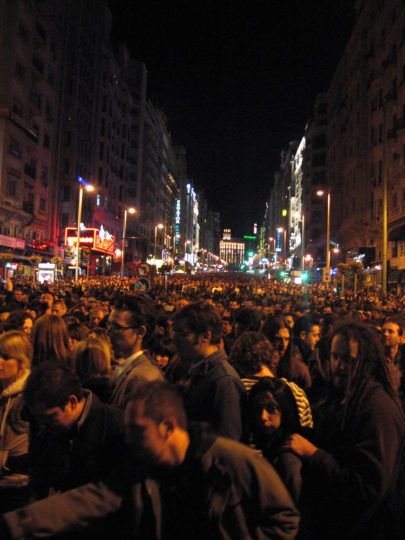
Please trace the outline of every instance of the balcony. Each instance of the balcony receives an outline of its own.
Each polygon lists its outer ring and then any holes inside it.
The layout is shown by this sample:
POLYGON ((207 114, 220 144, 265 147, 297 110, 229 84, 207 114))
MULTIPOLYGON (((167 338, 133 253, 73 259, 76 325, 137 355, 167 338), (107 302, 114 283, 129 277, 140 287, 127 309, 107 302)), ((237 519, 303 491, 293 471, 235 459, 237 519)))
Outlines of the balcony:
POLYGON ((29 213, 29 214, 33 214, 34 212, 34 203, 32 202, 27 201, 23 201, 23 211, 29 213))

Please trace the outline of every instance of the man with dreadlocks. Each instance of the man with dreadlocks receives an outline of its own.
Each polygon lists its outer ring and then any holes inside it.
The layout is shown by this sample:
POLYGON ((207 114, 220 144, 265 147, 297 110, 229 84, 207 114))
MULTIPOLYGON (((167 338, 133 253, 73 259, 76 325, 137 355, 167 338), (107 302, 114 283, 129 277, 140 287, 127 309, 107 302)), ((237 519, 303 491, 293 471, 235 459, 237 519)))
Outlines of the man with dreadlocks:
POLYGON ((374 540, 400 538, 400 516, 404 509, 400 508, 398 479, 401 475, 402 448, 405 430, 404 414, 391 384, 381 343, 375 331, 357 322, 346 322, 332 331, 330 343, 330 374, 329 389, 318 426, 315 445, 298 434, 292 434, 285 446, 302 458, 304 466, 303 489, 304 505, 302 521, 307 530, 302 532, 302 538, 361 539, 374 540))

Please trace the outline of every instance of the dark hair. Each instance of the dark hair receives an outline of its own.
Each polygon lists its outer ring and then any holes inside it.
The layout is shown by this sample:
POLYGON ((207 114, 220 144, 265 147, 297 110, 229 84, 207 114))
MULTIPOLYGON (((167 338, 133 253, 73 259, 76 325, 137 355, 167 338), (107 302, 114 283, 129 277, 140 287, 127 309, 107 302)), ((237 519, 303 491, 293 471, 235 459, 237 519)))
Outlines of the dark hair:
POLYGON ((258 311, 251 308, 244 307, 238 310, 235 314, 234 322, 241 326, 239 333, 246 331, 251 331, 255 332, 259 331, 261 323, 261 315, 258 311))
POLYGON ((167 417, 172 416, 176 418, 178 426, 183 430, 187 430, 187 420, 183 400, 176 386, 164 381, 152 381, 138 385, 130 396, 127 402, 127 407, 134 402, 142 402, 144 406, 143 412, 146 417, 152 419, 156 424, 160 424, 167 417))
POLYGON ((263 378, 252 387, 247 398, 248 409, 251 412, 259 407, 263 407, 268 403, 281 413, 281 420, 280 429, 284 431, 284 435, 288 435, 292 433, 299 433, 301 430, 300 420, 296 401, 289 386, 281 380, 276 378, 263 378))
POLYGON ((347 385, 345 391, 346 396, 344 413, 342 421, 344 423, 357 408, 358 405, 364 397, 364 390, 369 380, 373 379, 381 384, 389 395, 397 402, 397 397, 395 391, 393 390, 381 339, 375 329, 363 323, 351 321, 345 321, 334 328, 330 336, 329 345, 329 351, 334 336, 342 336, 348 343, 352 340, 358 344, 357 358, 357 362, 353 363, 349 358, 348 376, 347 385))
POLYGON ((290 331, 284 320, 282 316, 268 316, 265 320, 261 329, 261 332, 268 338, 270 342, 273 342, 276 335, 281 328, 286 328, 290 331))
POLYGON ((84 339, 88 336, 90 330, 86 325, 81 322, 75 317, 71 315, 66 315, 62 318, 64 318, 66 324, 69 337, 77 341, 80 341, 84 339))
POLYGON ((303 315, 296 320, 293 329, 293 336, 297 338, 299 337, 301 332, 308 334, 312 331, 313 326, 319 325, 319 320, 307 315, 303 315))
POLYGON ((273 359, 276 354, 278 359, 278 354, 264 334, 257 332, 246 332, 237 338, 230 352, 229 361, 238 373, 241 378, 251 378, 262 369, 264 364, 272 369, 273 359))
POLYGON ((405 328, 405 321, 404 317, 398 316, 390 316, 385 319, 383 324, 390 323, 397 325, 399 328, 399 335, 402 336, 403 334, 403 328, 405 328))
POLYGON ((4 321, 3 327, 3 331, 14 330, 21 330, 23 327, 26 319, 30 319, 33 320, 32 316, 28 312, 24 310, 18 310, 11 312, 9 316, 6 321, 4 321))
POLYGON ((174 325, 180 321, 182 321, 187 329, 192 333, 199 335, 203 335, 210 331, 211 333, 211 343, 215 345, 220 343, 222 332, 222 320, 219 312, 211 303, 203 301, 199 301, 186 306, 177 313, 174 317, 174 325))
POLYGON ((130 313, 130 325, 136 328, 143 326, 146 328, 146 333, 143 339, 144 342, 148 342, 153 336, 156 323, 156 319, 154 305, 151 299, 145 295, 140 294, 136 296, 119 296, 114 299, 114 309, 121 311, 126 311, 130 313))
POLYGON ((24 391, 24 400, 30 408, 34 407, 38 403, 44 404, 46 408, 60 407, 63 408, 69 400, 69 396, 75 395, 79 401, 83 398, 83 393, 78 376, 69 368, 65 366, 55 365, 48 362, 35 366, 27 380, 24 391))

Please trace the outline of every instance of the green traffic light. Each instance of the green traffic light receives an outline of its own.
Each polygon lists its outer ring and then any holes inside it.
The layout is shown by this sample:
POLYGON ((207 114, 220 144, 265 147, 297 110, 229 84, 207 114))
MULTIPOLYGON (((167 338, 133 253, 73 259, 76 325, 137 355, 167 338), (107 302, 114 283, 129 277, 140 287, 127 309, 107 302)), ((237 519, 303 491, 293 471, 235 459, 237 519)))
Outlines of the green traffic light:
POLYGON ((286 276, 286 272, 284 271, 280 271, 280 277, 285 277, 286 276))
POLYGON ((308 279, 308 274, 305 272, 304 271, 301 275, 301 279, 304 281, 308 279))

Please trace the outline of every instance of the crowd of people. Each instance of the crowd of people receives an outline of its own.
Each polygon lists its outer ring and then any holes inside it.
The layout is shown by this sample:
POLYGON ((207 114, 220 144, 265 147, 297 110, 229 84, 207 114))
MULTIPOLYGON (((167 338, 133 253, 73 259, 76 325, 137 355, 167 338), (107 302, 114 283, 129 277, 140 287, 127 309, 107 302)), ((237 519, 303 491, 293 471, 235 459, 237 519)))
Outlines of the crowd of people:
POLYGON ((342 296, 326 284, 298 285, 262 278, 226 273, 156 276, 149 292, 139 292, 135 278, 103 277, 41 285, 23 280, 8 280, 0 294, 0 538, 64 538, 183 539, 197 538, 248 539, 400 539, 405 529, 405 415, 405 298, 396 292, 383 296, 376 287, 342 296))

